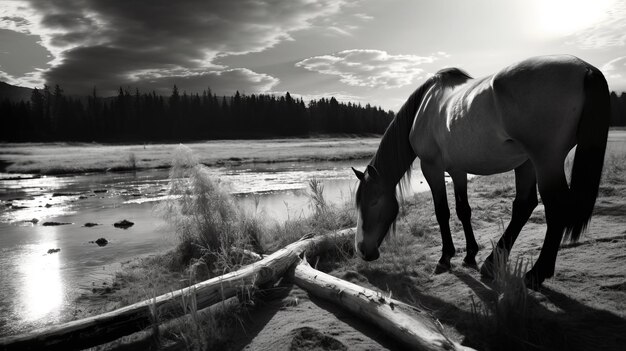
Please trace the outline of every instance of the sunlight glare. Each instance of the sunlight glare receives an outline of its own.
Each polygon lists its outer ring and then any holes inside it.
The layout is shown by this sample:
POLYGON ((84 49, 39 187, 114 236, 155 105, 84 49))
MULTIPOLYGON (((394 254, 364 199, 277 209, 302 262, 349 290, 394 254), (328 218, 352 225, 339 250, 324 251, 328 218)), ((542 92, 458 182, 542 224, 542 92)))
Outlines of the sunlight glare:
POLYGON ((534 30, 538 35, 552 37, 561 37, 576 33, 577 31, 582 30, 602 21, 606 16, 608 11, 615 0, 533 0, 532 3, 534 22, 534 30))
POLYGON ((59 308, 63 302, 64 296, 64 291, 60 271, 61 265, 59 253, 49 254, 45 253, 47 249, 56 247, 56 241, 52 241, 34 245, 28 254, 26 254, 20 266, 24 277, 24 293, 22 297, 23 315, 24 320, 31 321, 37 321, 54 313, 58 313, 59 308))

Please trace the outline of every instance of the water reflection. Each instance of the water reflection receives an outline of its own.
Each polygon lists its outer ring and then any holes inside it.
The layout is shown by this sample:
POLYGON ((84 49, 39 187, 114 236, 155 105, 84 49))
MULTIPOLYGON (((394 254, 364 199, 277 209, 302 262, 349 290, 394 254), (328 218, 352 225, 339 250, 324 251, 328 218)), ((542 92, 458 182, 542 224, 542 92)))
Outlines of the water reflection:
POLYGON ((14 291, 15 311, 19 320, 36 324, 44 318, 49 321, 57 320, 64 300, 64 286, 61 272, 63 251, 55 253, 46 253, 51 249, 59 248, 60 244, 58 238, 58 228, 50 227, 41 232, 37 242, 22 246, 20 250, 22 254, 16 257, 14 262, 17 274, 13 277, 18 279, 21 286, 14 291))
POLYGON ((56 239, 38 244, 29 245, 28 253, 21 258, 19 263, 20 275, 23 282, 23 287, 19 297, 21 301, 22 313, 21 318, 27 322, 35 322, 45 317, 49 320, 54 319, 55 315, 59 315, 59 308, 62 304, 64 291, 61 273, 61 259, 62 251, 57 253, 47 254, 48 249, 57 247, 56 239))

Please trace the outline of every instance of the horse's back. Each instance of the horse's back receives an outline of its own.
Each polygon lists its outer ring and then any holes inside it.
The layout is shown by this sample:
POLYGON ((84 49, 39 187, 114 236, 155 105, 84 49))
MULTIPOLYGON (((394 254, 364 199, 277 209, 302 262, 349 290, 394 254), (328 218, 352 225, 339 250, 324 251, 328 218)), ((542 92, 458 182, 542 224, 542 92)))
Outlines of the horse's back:
POLYGON ((503 128, 511 138, 520 142, 529 148, 541 149, 547 145, 563 145, 563 149, 558 152, 566 152, 575 144, 575 137, 584 102, 584 78, 589 65, 576 57, 564 55, 556 55, 531 58, 505 68, 493 76, 491 83, 496 106, 501 116, 503 128), (564 138, 557 142, 556 138, 564 138))
POLYGON ((440 77, 440 85, 428 93, 417 114, 411 134, 411 142, 417 155, 421 158, 442 158, 446 169, 455 167, 471 173, 482 174, 500 173, 514 168, 527 160, 529 149, 534 148, 540 149, 548 145, 554 145, 555 138, 568 139, 556 144, 565 145, 559 152, 567 152, 573 145, 584 100, 583 83, 588 64, 572 56, 545 56, 528 59, 510 66, 491 76, 480 79, 452 80, 447 81, 445 76, 440 77))

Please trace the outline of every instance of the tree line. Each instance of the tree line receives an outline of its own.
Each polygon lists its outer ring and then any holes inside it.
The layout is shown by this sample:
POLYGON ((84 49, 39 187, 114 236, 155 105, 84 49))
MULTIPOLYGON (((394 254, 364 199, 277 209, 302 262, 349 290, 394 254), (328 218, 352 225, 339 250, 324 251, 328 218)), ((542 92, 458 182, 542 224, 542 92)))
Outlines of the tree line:
MULTIPOLYGON (((302 99, 294 99, 288 92, 283 96, 259 94, 244 95, 236 92, 234 96, 219 97, 208 89, 201 94, 180 93, 175 85, 169 98, 154 93, 142 93, 136 88, 132 94, 128 89, 120 88, 117 97, 99 97, 95 88, 88 97, 76 97, 65 95, 59 84, 52 89, 45 85, 42 90, 33 89, 30 101, 14 101, 7 98, 0 102, 0 140, 16 142, 31 141, 136 141, 170 141, 233 138, 254 138, 313 135, 318 134, 362 134, 369 133, 382 134, 394 116, 393 112, 366 104, 340 103, 334 97, 312 100, 306 105, 302 99)), ((626 93, 617 94, 611 92, 611 126, 626 126, 626 93)))
POLYGON ((611 102, 611 121, 610 126, 626 126, 626 93, 622 92, 619 96, 614 92, 611 92, 610 98, 611 102))
POLYGON ((283 96, 260 94, 245 95, 237 92, 232 96, 219 97, 208 89, 201 94, 180 93, 175 85, 170 96, 162 96, 154 92, 146 93, 120 88, 117 97, 99 97, 95 87, 89 96, 81 97, 67 96, 58 84, 52 89, 46 85, 41 89, 34 89, 29 101, 13 101, 5 98, 0 104, 0 140, 16 142, 31 141, 102 141, 106 142, 127 141, 170 141, 233 138, 254 138, 313 135, 318 134, 361 134, 372 133, 381 134, 394 117, 393 113, 374 106, 339 102, 333 97, 313 100, 307 104, 300 98, 293 98, 288 92, 283 96))

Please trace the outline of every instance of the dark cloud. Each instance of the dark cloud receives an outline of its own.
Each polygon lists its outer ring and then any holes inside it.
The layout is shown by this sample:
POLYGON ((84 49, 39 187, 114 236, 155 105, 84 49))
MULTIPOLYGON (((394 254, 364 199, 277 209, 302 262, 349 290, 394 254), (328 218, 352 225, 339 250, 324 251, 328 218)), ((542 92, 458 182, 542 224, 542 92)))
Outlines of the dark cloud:
POLYGON ((172 83, 189 75, 188 82, 195 82, 205 78, 210 82, 226 84, 224 77, 236 78, 241 90, 253 90, 273 86, 277 81, 248 70, 231 70, 212 63, 216 57, 262 51, 290 38, 290 33, 310 27, 315 20, 338 12, 343 5, 354 0, 262 0, 216 1, 196 0, 176 2, 169 0, 49 0, 45 1, 33 0, 29 4, 41 17, 38 30, 45 44, 57 54, 58 64, 43 74, 47 81, 61 83, 69 92, 83 92, 95 84, 109 90, 115 86, 139 84, 137 77, 150 78, 152 82, 172 83))
POLYGON ((0 29, 0 71, 3 71, 5 78, 0 80, 12 82, 14 77, 20 77, 34 71, 38 68, 42 69, 47 67, 47 62, 51 60, 50 53, 45 48, 38 44, 39 39, 37 36, 24 34, 9 30, 0 29), (5 77, 11 77, 10 79, 5 77))

